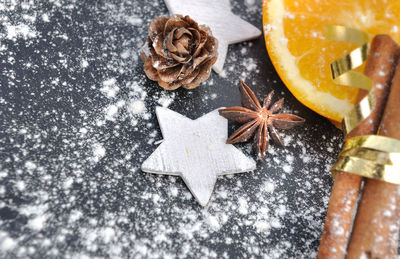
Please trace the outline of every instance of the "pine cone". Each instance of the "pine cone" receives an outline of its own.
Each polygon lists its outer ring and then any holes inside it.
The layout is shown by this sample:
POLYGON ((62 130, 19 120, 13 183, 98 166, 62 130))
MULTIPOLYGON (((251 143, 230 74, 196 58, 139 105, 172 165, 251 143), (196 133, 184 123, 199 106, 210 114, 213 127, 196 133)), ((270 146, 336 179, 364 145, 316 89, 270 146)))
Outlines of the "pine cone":
POLYGON ((144 62, 144 70, 148 78, 152 80, 157 81, 160 86, 167 90, 173 90, 183 86, 184 88, 191 89, 196 87, 210 76, 212 65, 216 62, 218 54, 217 49, 218 44, 217 39, 213 37, 209 27, 202 25, 200 26, 188 16, 175 15, 169 18, 164 16, 154 18, 149 24, 147 41, 141 50, 141 57, 144 62))

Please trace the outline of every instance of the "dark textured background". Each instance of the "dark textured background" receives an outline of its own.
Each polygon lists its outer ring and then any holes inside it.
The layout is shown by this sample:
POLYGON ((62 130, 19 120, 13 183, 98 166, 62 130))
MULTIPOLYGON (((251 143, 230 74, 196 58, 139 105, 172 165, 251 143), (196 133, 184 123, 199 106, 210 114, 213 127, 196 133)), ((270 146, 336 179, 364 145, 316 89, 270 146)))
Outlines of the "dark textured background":
MULTIPOLYGON (((196 89, 167 92, 145 78, 138 52, 146 37, 148 22, 155 16, 167 14, 166 5, 161 1, 57 1, 17 1, 1 1, 0 8, 0 218, 0 254, 2 258, 136 258, 178 257, 185 258, 246 256, 272 258, 306 258, 314 256, 317 250, 332 182, 329 172, 342 140, 340 132, 326 120, 303 106, 284 87, 268 58, 263 37, 253 41, 230 46, 224 74, 220 76, 213 72, 209 81, 196 89), (258 168, 255 172, 220 178, 208 207, 203 208, 194 200, 181 179, 173 177, 148 175, 140 171, 140 163, 156 149, 154 142, 162 138, 154 112, 156 106, 164 100, 171 101, 170 108, 191 118, 196 118, 218 107, 238 105, 240 101, 237 86, 239 78, 243 78, 261 99, 272 89, 276 90, 276 97, 285 97, 284 109, 306 118, 306 125, 281 133, 287 149, 272 144, 265 162, 258 162, 258 168), (145 110, 139 114, 131 107, 134 102, 145 105, 145 110), (106 90, 114 88, 114 95, 106 90)), ((232 11, 262 30, 262 10, 260 1, 232 1, 232 11)), ((249 155, 254 156, 250 144, 236 145, 249 155)), ((230 133, 239 126, 230 124, 230 133)))

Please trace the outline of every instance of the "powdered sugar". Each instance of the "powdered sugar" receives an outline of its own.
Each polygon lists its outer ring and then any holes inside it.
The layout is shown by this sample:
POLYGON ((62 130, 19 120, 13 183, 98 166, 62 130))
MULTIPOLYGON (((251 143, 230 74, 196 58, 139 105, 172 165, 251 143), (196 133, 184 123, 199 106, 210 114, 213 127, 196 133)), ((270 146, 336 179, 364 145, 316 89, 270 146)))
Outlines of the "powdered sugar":
POLYGON ((35 231, 39 231, 42 230, 45 225, 46 220, 46 216, 44 215, 39 215, 34 218, 30 220, 29 219, 28 225, 31 229, 35 231))
POLYGON ((103 87, 100 89, 103 93, 105 95, 109 98, 114 98, 118 92, 119 91, 119 87, 116 85, 116 81, 115 78, 110 78, 112 79, 108 79, 103 82, 103 87))
POLYGON ((128 110, 131 114, 136 115, 142 114, 145 113, 146 109, 144 102, 140 100, 134 100, 129 104, 128 109, 128 110))
POLYGON ((36 37, 36 31, 32 29, 29 25, 25 24, 19 24, 15 25, 7 24, 5 25, 6 33, 6 38, 11 40, 15 40, 20 37, 24 39, 32 38, 36 37))
POLYGON ((8 233, 1 231, 0 232, 0 250, 1 252, 5 252, 9 250, 12 250, 17 244, 15 240, 10 237, 9 237, 8 233))
POLYGON ((106 155, 106 151, 104 147, 99 143, 94 143, 92 147, 93 153, 93 159, 96 163, 97 162, 106 155))
MULTIPOLYGON (((232 45, 225 65, 225 78, 213 73, 207 82, 194 90, 165 91, 145 77, 138 53, 146 37, 148 23, 154 16, 166 14, 167 10, 162 1, 119 1, 93 4, 89 1, 70 1, 54 0, 43 6, 32 1, 11 1, 10 6, 2 5, 9 12, 0 19, 7 20, 1 33, 0 55, 8 62, 3 71, 3 92, 0 98, 3 139, 0 146, 0 253, 1 257, 80 258, 107 257, 172 258, 178 255, 185 258, 212 257, 225 258, 237 255, 259 257, 267 255, 271 258, 302 257, 315 255, 329 196, 331 177, 327 169, 333 163, 341 141, 340 134, 324 120, 306 113, 284 87, 268 62, 263 40, 232 45), (261 99, 273 88, 276 92, 276 98, 285 97, 286 112, 300 111, 311 120, 304 126, 280 133, 286 148, 271 142, 265 163, 259 162, 256 172, 218 179, 213 198, 205 209, 199 207, 179 177, 146 175, 139 170, 141 162, 156 149, 155 143, 163 138, 153 111, 156 105, 169 107, 191 118, 196 118, 218 107, 240 105, 237 85, 239 78, 244 79, 261 99)), ((233 12, 256 25, 261 23, 261 1, 232 1, 233 12)), ((235 145, 249 155, 253 156, 251 143, 235 145)), ((230 134, 240 126, 230 122, 230 134)))

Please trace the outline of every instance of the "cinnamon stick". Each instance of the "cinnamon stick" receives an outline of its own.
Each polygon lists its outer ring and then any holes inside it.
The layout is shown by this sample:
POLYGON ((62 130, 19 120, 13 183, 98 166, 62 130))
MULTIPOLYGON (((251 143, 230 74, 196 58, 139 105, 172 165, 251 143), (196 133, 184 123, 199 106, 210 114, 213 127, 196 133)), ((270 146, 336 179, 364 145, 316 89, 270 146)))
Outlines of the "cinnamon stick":
MULTIPOLYGON (((353 220, 356 210, 357 202, 360 192, 362 177, 357 175, 340 172, 335 177, 335 181, 332 190, 328 209, 317 258, 344 258, 352 225, 353 220)), ((357 127, 346 136, 347 139, 352 137, 369 134, 375 134, 379 126, 382 115, 389 90, 392 77, 395 66, 394 62, 400 54, 400 47, 387 35, 377 35, 372 41, 370 53, 365 67, 364 74, 370 77, 374 84, 372 90, 376 97, 376 107, 371 115, 357 127)), ((368 93, 364 90, 360 90, 357 98, 357 102, 361 101, 368 93)))
MULTIPOLYGON (((397 258, 397 254, 400 224, 399 218, 400 204, 400 186, 373 179, 367 179, 365 185, 355 221, 354 225, 354 229, 351 235, 347 258, 359 258, 363 255, 367 258, 397 258)), ((400 65, 397 66, 390 93, 380 127, 379 135, 395 138, 400 140, 400 65)))

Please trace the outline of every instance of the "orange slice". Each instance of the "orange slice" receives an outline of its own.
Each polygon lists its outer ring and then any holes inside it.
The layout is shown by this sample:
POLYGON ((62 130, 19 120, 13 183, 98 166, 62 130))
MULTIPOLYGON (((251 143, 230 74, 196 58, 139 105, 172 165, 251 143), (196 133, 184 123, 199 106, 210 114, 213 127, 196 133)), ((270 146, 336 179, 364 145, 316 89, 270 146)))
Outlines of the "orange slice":
POLYGON ((274 66, 284 83, 297 99, 305 105, 323 116, 336 121, 341 121, 342 117, 353 107, 358 89, 334 84, 331 76, 330 63, 346 54, 358 46, 346 43, 329 41, 324 38, 325 25, 342 25, 362 30, 368 33, 371 39, 375 34, 390 34, 395 41, 400 42, 400 0, 263 0, 263 20, 266 43, 270 58, 274 66))

